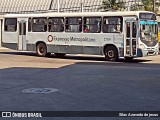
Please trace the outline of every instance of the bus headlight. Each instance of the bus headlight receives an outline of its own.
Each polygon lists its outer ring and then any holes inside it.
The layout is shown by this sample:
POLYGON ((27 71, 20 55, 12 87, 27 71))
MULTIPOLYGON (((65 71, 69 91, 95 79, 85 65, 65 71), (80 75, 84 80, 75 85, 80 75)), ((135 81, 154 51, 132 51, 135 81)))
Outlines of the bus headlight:
POLYGON ((145 49, 145 46, 142 44, 140 44, 139 48, 140 46, 140 49, 145 49))

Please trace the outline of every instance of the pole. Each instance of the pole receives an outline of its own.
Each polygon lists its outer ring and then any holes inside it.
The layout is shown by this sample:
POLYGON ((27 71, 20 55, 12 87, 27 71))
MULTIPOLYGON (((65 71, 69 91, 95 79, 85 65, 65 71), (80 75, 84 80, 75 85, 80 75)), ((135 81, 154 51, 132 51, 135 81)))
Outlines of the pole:
POLYGON ((52 8, 53 2, 53 0, 51 0, 50 7, 49 5, 49 10, 53 9, 52 8))
POLYGON ((81 4, 81 12, 83 12, 84 8, 84 6, 82 2, 81 4))
POLYGON ((58 14, 60 12, 59 8, 60 10, 60 0, 58 0, 57 4, 58 8, 58 14))

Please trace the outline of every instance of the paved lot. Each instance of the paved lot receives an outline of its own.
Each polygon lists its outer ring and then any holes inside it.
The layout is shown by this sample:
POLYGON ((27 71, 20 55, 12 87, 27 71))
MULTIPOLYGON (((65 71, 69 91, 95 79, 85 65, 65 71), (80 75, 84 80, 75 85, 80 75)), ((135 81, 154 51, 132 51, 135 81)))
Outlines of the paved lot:
MULTIPOLYGON (((160 111, 160 56, 153 56, 144 58, 136 59, 129 63, 122 59, 117 62, 109 62, 105 61, 103 57, 95 56, 69 55, 64 58, 57 58, 52 54, 51 57, 45 58, 37 57, 35 53, 23 52, 19 52, 6 49, 0 47, 0 111, 160 111), (22 91, 31 88, 54 88, 59 91, 47 94, 39 94, 23 93, 22 91)), ((70 120, 72 119, 75 120, 88 119, 86 118, 64 118, 70 120)), ((56 120, 61 118, 46 118, 45 120, 56 120)), ((103 118, 93 118, 100 120, 103 118)), ((118 118, 111 118, 116 120, 118 118)), ((143 119, 145 120, 148 118, 143 119)), ((147 119, 149 120, 152 118, 147 119)))

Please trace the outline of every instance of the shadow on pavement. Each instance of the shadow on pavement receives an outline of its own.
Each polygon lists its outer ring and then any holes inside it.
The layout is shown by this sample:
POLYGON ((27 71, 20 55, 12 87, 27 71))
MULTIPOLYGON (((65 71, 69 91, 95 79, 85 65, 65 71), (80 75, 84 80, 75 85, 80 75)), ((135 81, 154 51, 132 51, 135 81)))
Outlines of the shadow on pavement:
MULTIPOLYGON (((53 54, 52 54, 48 57, 46 58, 54 58, 63 59, 78 60, 85 60, 98 61, 109 62, 111 61, 106 61, 104 57, 102 56, 96 57, 91 55, 85 56, 75 56, 70 54, 63 57, 58 57, 53 54)), ((0 54, 6 54, 17 55, 32 56, 38 57, 35 52, 0 52, 0 54)), ((137 59, 138 58, 134 59, 130 61, 129 61, 125 59, 120 59, 116 62, 113 63, 116 63, 118 62, 123 63, 138 63, 151 61, 153 60, 149 60, 137 59)))

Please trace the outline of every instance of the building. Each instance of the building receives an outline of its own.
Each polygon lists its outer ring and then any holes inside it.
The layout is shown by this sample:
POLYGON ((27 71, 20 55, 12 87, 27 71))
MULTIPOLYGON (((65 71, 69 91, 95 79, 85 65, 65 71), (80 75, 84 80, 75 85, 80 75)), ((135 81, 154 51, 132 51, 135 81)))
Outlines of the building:
MULTIPOLYGON (((81 11, 87 12, 104 11, 101 9, 100 8, 102 5, 103 0, 6 0, 0 0, 0 12, 1 14, 6 13, 12 13, 19 12, 17 13, 34 12, 44 12, 48 11, 61 12, 83 12, 81 11), (59 1, 59 5, 58 2, 58 1, 59 1)), ((125 2, 125 9, 126 11, 130 11, 131 10, 131 6, 139 6, 137 5, 143 6, 141 0, 118 0, 125 2)), ((156 3, 160 3, 160 0, 156 0, 156 3)), ((160 11, 160 8, 159 9, 160 11)))
MULTIPOLYGON (((0 13, 7 13, 24 12, 41 12, 48 11, 48 10, 57 12, 58 10, 58 0, 0 0, 0 13)), ((83 7, 84 12, 94 11, 98 11, 100 6, 102 5, 102 0, 59 0, 59 11, 62 12, 81 12, 83 7)))

